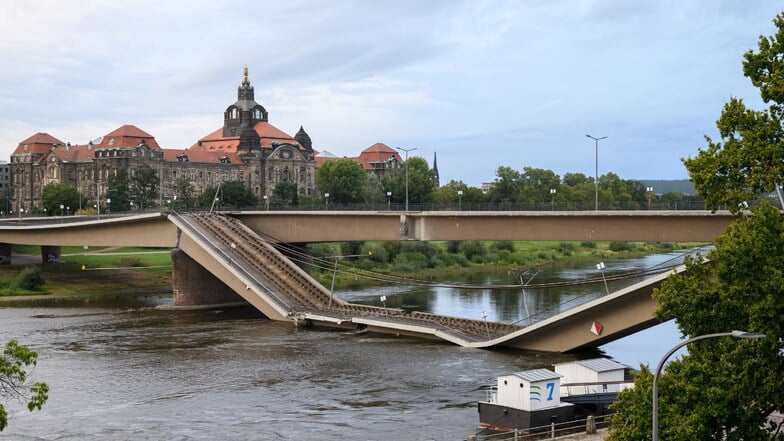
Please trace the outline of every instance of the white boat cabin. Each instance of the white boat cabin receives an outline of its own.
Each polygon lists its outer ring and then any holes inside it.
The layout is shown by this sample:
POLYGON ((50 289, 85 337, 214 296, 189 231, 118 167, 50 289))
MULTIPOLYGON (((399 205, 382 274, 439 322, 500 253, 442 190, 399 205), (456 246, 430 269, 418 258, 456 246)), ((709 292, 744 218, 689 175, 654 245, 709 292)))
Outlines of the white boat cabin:
POLYGON ((586 394, 615 393, 630 386, 624 380, 627 366, 605 358, 598 358, 554 364, 554 370, 563 376, 560 390, 562 396, 569 396, 586 394))
POLYGON ((495 404, 523 410, 530 411, 560 406, 560 380, 562 375, 546 369, 535 369, 497 377, 495 404))

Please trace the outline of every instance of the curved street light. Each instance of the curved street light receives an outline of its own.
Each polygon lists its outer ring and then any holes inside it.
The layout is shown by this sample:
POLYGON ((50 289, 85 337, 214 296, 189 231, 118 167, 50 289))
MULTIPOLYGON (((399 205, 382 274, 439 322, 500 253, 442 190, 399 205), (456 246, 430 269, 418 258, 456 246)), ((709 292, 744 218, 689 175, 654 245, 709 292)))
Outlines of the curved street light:
POLYGON ((590 135, 591 134, 586 134, 585 136, 594 140, 595 142, 595 210, 598 211, 598 140, 602 140, 607 138, 607 136, 599 137, 598 138, 590 135))
POLYGON ((686 345, 696 341, 709 338, 729 336, 736 338, 758 339, 767 336, 764 334, 758 334, 745 331, 734 330, 730 332, 707 334, 691 338, 673 347, 670 351, 666 353, 660 361, 654 374, 652 390, 653 397, 652 412, 652 441, 658 441, 658 379, 662 370, 663 366, 667 359, 679 349, 686 345))
POLYGON ((409 194, 408 187, 408 153, 411 151, 417 150, 417 148, 411 148, 407 149, 405 148, 397 147, 397 149, 405 152, 405 211, 408 212, 408 198, 409 194))

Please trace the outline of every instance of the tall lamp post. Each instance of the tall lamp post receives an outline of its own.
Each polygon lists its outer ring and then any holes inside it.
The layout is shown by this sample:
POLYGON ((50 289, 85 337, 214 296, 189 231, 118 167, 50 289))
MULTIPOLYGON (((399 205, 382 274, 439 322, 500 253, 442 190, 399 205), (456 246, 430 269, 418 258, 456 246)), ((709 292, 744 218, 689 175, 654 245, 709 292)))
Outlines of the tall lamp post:
POLYGON ((328 193, 324 193, 325 203, 325 210, 329 209, 328 208, 328 199, 330 194, 327 192, 328 193))
POLYGON ((593 139, 595 142, 595 210, 598 211, 598 140, 602 140, 607 138, 607 136, 599 137, 598 138, 590 135, 591 134, 586 134, 586 137, 593 139))
POLYGON ((408 149, 397 147, 397 149, 405 152, 405 211, 408 211, 409 192, 408 189, 408 153, 411 151, 417 150, 417 147, 408 149))
POLYGON ((391 191, 387 191, 386 193, 388 201, 388 211, 391 210, 391 197, 392 193, 391 191))
POLYGON ((459 211, 462 211, 462 202, 463 190, 458 190, 457 193, 459 200, 459 211))
POLYGON ((735 331, 701 335, 682 342, 675 346, 663 356, 658 365, 654 375, 652 390, 653 397, 652 406, 652 441, 659 441, 658 432, 658 379, 662 370, 663 366, 667 359, 679 349, 688 344, 699 340, 716 337, 730 336, 736 338, 744 338, 753 339, 764 338, 766 334, 758 334, 745 331, 733 330, 735 331))

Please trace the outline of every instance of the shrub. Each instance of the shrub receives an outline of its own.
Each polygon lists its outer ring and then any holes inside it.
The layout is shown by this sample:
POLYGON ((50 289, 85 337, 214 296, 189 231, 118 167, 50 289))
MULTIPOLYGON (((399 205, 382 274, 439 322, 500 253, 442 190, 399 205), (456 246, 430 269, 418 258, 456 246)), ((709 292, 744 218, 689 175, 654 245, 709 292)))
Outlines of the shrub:
POLYGON ((635 249, 636 245, 630 242, 621 242, 613 241, 615 242, 610 242, 609 246, 609 250, 617 252, 624 251, 631 251, 635 249))
POLYGON ((585 241, 581 242, 581 247, 589 249, 595 249, 597 246, 595 242, 593 241, 585 241))
POLYGON ((458 253, 460 250, 461 241, 451 240, 446 242, 446 248, 447 252, 452 253, 458 253))
POLYGON ((460 250, 467 259, 474 262, 476 261, 475 257, 483 257, 486 251, 484 246, 482 242, 478 241, 463 241, 460 246, 460 250))
POLYGON ((562 242, 556 247, 557 251, 558 251, 567 256, 571 255, 576 249, 577 248, 575 244, 571 242, 562 242))
POLYGON ((512 254, 511 259, 512 263, 518 264, 519 265, 528 263, 531 260, 529 255, 527 253, 520 251, 519 251, 512 254))
POLYGON ((45 282, 42 276, 41 268, 34 266, 28 266, 21 271, 17 279, 17 284, 18 288, 30 291, 40 291, 45 282))
POLYGON ((507 240, 503 240, 501 241, 497 241, 493 242, 492 247, 493 248, 497 251, 508 251, 511 253, 515 251, 514 242, 512 241, 507 240))

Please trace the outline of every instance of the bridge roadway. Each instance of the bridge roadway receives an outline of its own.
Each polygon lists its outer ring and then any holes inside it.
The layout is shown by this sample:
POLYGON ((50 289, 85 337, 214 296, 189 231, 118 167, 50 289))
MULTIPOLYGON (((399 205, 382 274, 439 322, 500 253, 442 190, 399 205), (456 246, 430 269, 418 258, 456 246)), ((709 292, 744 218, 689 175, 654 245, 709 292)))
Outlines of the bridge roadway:
POLYGON ((598 346, 656 324, 653 312, 657 306, 650 293, 669 274, 661 274, 632 286, 528 326, 522 326, 351 304, 337 298, 273 247, 262 235, 271 235, 278 241, 317 241, 358 239, 383 239, 391 237, 390 228, 397 232, 395 239, 425 238, 429 240, 460 239, 533 239, 526 227, 539 231, 538 240, 645 240, 652 237, 711 242, 733 218, 728 214, 711 214, 703 212, 607 213, 496 213, 504 222, 496 223, 492 213, 420 213, 403 215, 399 213, 292 213, 282 214, 261 212, 224 215, 140 215, 129 217, 49 223, 15 222, 0 223, 0 242, 46 245, 151 246, 179 248, 215 277, 271 319, 346 329, 441 339, 466 347, 484 348, 498 346, 561 352, 598 346), (263 219, 268 219, 273 227, 265 228, 263 219), (602 326, 601 332, 594 333, 596 323, 602 326), (602 227, 602 219, 614 228, 602 227), (330 223, 337 232, 330 232, 330 223))

